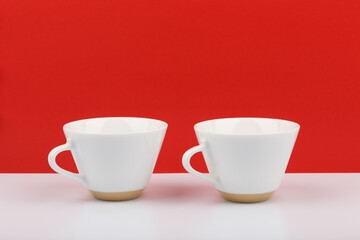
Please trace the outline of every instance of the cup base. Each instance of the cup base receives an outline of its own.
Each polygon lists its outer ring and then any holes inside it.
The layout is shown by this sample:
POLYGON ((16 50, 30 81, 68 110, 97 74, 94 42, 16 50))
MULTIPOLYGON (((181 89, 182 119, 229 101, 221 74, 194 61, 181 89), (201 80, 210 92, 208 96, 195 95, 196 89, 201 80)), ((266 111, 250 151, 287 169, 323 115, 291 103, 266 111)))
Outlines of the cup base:
POLYGON ((124 192, 100 192, 89 190, 93 196, 97 199, 107 201, 122 201, 134 199, 139 197, 144 189, 139 190, 124 192))
POLYGON ((235 194, 219 191, 225 199, 232 202, 245 203, 253 203, 265 201, 269 199, 275 191, 265 193, 255 194, 235 194))

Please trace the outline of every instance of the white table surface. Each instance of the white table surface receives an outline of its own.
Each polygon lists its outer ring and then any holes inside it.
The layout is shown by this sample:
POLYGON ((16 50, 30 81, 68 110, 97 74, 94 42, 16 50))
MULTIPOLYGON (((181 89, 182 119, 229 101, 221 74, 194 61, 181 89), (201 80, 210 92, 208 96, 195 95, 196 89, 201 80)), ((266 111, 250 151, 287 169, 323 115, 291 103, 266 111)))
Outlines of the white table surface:
POLYGON ((209 182, 188 174, 155 174, 140 199, 122 202, 106 202, 93 199, 89 192, 78 182, 58 174, 0 174, 0 240, 25 239, 59 239, 63 240, 82 239, 178 239, 186 240, 191 239, 327 239, 360 239, 360 174, 353 174, 286 174, 280 187, 270 200, 261 203, 249 204, 232 203, 225 201, 209 182))

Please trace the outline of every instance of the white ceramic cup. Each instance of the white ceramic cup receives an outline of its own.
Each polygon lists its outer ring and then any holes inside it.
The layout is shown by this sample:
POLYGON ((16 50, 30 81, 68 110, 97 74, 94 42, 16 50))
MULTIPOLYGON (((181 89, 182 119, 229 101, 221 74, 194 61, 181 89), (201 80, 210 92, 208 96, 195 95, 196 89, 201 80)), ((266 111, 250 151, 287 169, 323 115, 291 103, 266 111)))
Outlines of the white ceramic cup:
POLYGON ((53 170, 59 173, 73 178, 85 185, 96 198, 104 200, 126 200, 138 197, 149 182, 152 173, 166 132, 167 126, 165 122, 153 119, 122 117, 115 117, 111 118, 95 118, 76 121, 65 124, 63 128, 67 141, 66 143, 55 148, 49 153, 48 160, 50 165, 53 170), (79 174, 72 173, 59 167, 55 160, 57 156, 60 152, 70 150, 78 170, 79 174))
POLYGON ((212 182, 225 199, 237 202, 259 202, 269 199, 274 191, 278 188, 286 168, 300 128, 299 124, 289 121, 276 119, 258 118, 225 118, 206 121, 197 123, 194 127, 198 141, 201 144, 190 149, 183 155, 182 161, 184 168, 190 173, 196 176, 203 178, 212 182), (200 173, 191 167, 190 162, 191 156, 198 152, 202 152, 210 174, 200 173))

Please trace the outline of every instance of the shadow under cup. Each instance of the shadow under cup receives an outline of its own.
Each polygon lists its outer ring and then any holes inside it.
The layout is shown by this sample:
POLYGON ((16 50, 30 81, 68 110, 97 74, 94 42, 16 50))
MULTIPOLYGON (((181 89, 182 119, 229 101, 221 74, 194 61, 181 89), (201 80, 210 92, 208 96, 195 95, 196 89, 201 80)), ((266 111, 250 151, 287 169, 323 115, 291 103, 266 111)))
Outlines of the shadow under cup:
POLYGON ((88 188, 95 198, 103 200, 127 200, 139 197, 141 193, 148 183, 154 168, 167 128, 167 123, 158 120, 143 118, 115 117, 113 118, 97 118, 81 120, 68 123, 64 125, 63 129, 67 140, 66 144, 54 148, 49 154, 49 163, 53 170, 59 173, 73 178, 79 181, 88 188), (79 173, 79 174, 72 173, 59 167, 56 163, 55 159, 57 154, 70 149, 79 173))
POLYGON ((226 118, 206 121, 198 123, 194 127, 200 145, 190 149, 183 155, 183 164, 185 169, 190 173, 208 180, 212 182, 225 199, 236 202, 258 202, 268 200, 274 192, 279 186, 285 171, 300 128, 299 124, 289 121, 276 119, 258 118, 226 118), (198 152, 202 152, 210 174, 204 174, 197 171, 191 167, 190 162, 192 155, 198 152))

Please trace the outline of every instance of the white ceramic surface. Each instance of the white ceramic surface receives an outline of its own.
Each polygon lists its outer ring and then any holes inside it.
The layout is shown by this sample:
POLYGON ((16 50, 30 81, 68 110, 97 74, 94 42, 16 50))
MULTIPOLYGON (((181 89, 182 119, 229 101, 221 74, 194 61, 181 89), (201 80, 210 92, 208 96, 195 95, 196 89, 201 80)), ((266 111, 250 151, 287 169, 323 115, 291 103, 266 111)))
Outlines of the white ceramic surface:
POLYGON ((67 140, 66 144, 54 148, 49 154, 48 160, 50 165, 54 171, 78 180, 90 190, 101 192, 123 192, 139 190, 145 188, 152 174, 165 134, 167 127, 166 123, 158 120, 142 118, 127 118, 115 117, 113 118, 98 118, 75 121, 64 125, 63 129, 67 140), (55 158, 60 152, 70 150, 76 164, 79 174, 72 173, 59 167, 56 163, 55 158))
POLYGON ((57 174, 0 174, 0 240, 115 240, 119 239, 146 240, 290 240, 360 240, 360 173, 335 174, 320 173, 322 174, 285 174, 281 185, 269 201, 253 204, 239 204, 225 201, 217 191, 207 182, 189 174, 153 174, 149 184, 144 191, 142 197, 131 201, 111 202, 99 201, 93 198, 89 192, 78 183, 57 174), (56 185, 56 191, 52 190, 56 185))
POLYGON ((284 120, 260 118, 228 118, 205 121, 198 123, 194 127, 200 145, 189 149, 183 156, 183 167, 190 173, 208 180, 212 182, 218 190, 229 193, 238 194, 254 194, 265 193, 274 191, 279 187, 297 137, 300 126, 296 123, 284 120), (203 174, 193 169, 190 164, 191 155, 201 151, 202 152, 210 174, 203 174))

